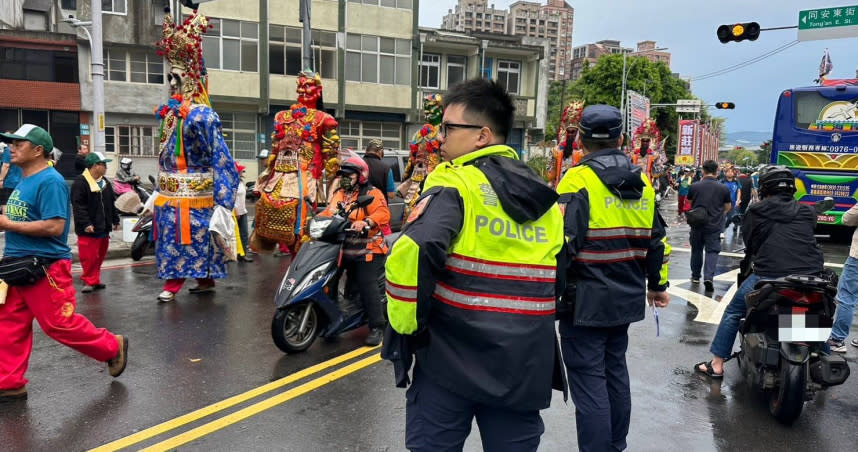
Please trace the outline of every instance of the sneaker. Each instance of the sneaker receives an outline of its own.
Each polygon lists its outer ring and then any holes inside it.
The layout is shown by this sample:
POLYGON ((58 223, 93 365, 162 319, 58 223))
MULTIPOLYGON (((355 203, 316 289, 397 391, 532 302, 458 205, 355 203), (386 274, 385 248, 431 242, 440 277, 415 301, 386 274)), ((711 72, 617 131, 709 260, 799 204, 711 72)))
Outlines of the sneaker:
POLYGON ((714 286, 713 281, 707 280, 704 282, 705 291, 708 292, 713 292, 714 290, 714 286))
POLYGON ((830 338, 827 342, 829 347, 832 352, 841 353, 846 353, 847 351, 846 345, 844 341, 840 341, 830 338))
POLYGON ((86 285, 82 287, 81 292, 84 293, 90 293, 94 291, 94 286, 90 285, 86 285))
POLYGON ((160 293, 158 297, 158 302, 160 303, 164 303, 173 301, 175 298, 175 294, 169 291, 164 290, 160 293))
POLYGON ((380 328, 371 329, 369 334, 366 338, 364 343, 368 346, 375 346, 379 345, 382 341, 383 337, 383 330, 380 328))
POLYGON ((28 395, 27 391, 26 386, 22 386, 22 387, 14 389, 0 390, 0 403, 11 402, 18 400, 23 400, 27 399, 28 395))
POLYGON ((106 285, 102 283, 98 283, 93 286, 95 290, 102 290, 106 288, 106 285))
POLYGON ((236 259, 240 262, 243 262, 248 263, 253 262, 253 258, 250 257, 246 255, 242 256, 240 256, 236 259))
POLYGON ((858 347, 858 338, 854 339, 853 338, 850 342, 851 345, 855 347, 858 347))
POLYGON ((209 284, 199 284, 189 289, 189 293, 194 294, 198 294, 203 293, 210 292, 214 291, 215 287, 214 282, 209 284))
POLYGON ((700 278, 691 278, 691 283, 697 285, 695 284, 700 284, 700 278))
POLYGON ((129 342, 126 338, 121 335, 115 335, 119 346, 119 349, 115 357, 107 362, 109 372, 112 377, 119 377, 125 369, 127 364, 127 354, 129 342))

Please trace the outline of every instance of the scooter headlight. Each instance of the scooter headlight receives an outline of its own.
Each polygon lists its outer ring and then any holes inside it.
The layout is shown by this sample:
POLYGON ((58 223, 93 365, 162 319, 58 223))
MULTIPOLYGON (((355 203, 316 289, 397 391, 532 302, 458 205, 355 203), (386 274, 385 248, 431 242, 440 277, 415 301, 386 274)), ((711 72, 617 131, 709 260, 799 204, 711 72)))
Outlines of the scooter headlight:
POLYGON ((287 286, 293 285, 287 280, 285 280, 281 289, 288 291, 292 294, 298 294, 310 285, 318 281, 324 277, 329 264, 325 263, 315 268, 297 285, 291 288, 287 286))
POLYGON ((331 224, 332 220, 331 218, 327 218, 323 219, 314 219, 310 222, 309 227, 309 234, 312 239, 319 239, 323 234, 327 227, 331 224))

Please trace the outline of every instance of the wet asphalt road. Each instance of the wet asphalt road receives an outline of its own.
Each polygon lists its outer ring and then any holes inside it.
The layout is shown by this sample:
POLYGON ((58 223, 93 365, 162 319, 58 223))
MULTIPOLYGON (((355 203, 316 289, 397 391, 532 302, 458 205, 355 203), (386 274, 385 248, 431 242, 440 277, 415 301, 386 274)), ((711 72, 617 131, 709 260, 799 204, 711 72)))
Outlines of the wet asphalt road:
MULTIPOLYGON (((124 375, 113 381, 104 366, 50 340, 37 329, 29 372, 29 401, 0 405, 0 451, 85 451, 135 434, 139 436, 103 450, 126 446, 125 450, 212 450, 367 451, 404 449, 404 391, 393 387, 392 366, 377 360, 377 352, 361 348, 366 329, 360 329, 330 341, 318 341, 307 353, 284 356, 269 339, 273 292, 290 260, 266 255, 249 264, 232 264, 229 279, 219 282, 216 293, 199 295, 180 293, 175 303, 164 305, 154 303, 160 288, 151 262, 129 267, 125 261, 112 261, 104 274, 107 290, 79 296, 79 310, 97 324, 130 337, 129 365, 124 375), (313 367, 351 352, 342 362, 320 369, 313 367)), ((659 338, 652 316, 632 326, 628 357, 632 381, 633 413, 628 450, 661 451, 803 450, 828 451, 856 450, 858 408, 858 375, 807 403, 801 418, 791 427, 783 427, 770 418, 763 402, 745 386, 734 363, 727 364, 725 381, 716 384, 691 373, 691 364, 708 358, 708 346, 717 325, 694 320, 699 311, 695 305, 673 295, 670 307, 661 311, 659 338)), ((551 408, 542 413, 546 428, 540 450, 576 450, 574 406, 556 393, 551 408)), ((703 293, 688 283, 687 226, 673 225, 669 242, 675 247, 670 276, 676 287, 703 293)), ((823 241, 827 262, 842 264, 848 252, 848 242, 823 241)), ((738 258, 721 256, 718 274, 737 268, 738 258)), ((715 304, 731 286, 729 281, 716 281, 715 304)), ((858 349, 850 347, 847 357, 855 374, 858 370, 858 349)), ((481 450, 475 426, 465 450, 481 450)), ((728 231, 725 252, 741 247, 728 231)))

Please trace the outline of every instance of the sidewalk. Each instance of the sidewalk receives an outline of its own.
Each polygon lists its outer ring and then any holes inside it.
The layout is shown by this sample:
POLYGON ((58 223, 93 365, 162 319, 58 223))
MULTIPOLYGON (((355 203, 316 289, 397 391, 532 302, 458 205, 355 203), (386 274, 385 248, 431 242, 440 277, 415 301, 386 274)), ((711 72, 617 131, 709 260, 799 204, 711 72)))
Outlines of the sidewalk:
MULTIPOLYGON (((106 258, 106 260, 130 257, 131 242, 122 242, 122 230, 111 232, 110 240, 106 258)), ((79 262, 77 242, 77 235, 73 232, 74 227, 70 227, 68 239, 68 244, 71 249, 73 262, 79 262)), ((0 255, 5 245, 5 233, 0 233, 0 255)))

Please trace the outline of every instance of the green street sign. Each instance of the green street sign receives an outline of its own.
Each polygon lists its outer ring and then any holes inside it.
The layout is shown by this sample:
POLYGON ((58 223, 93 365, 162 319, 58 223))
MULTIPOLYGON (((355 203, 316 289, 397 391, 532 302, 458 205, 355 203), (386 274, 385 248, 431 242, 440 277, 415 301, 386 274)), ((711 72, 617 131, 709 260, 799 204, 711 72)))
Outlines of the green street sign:
POLYGON ((847 6, 823 8, 800 11, 798 21, 798 40, 802 41, 858 37, 858 5, 854 6, 847 6))

